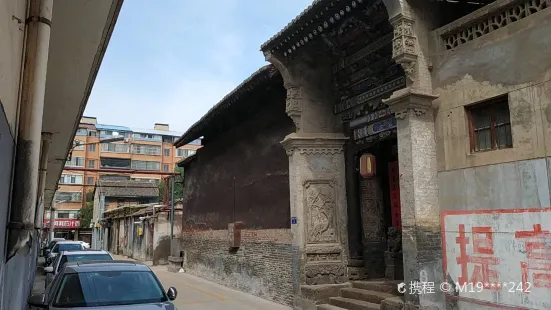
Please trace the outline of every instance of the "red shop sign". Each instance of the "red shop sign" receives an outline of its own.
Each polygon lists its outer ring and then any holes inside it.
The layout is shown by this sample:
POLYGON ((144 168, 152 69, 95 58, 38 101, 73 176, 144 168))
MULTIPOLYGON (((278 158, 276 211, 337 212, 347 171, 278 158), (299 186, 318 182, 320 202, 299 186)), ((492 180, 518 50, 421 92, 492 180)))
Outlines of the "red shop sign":
MULTIPOLYGON (((55 223, 54 228, 80 228, 80 220, 78 219, 55 219, 55 223)), ((44 219, 44 226, 45 228, 50 226, 50 220, 48 219, 44 219)))

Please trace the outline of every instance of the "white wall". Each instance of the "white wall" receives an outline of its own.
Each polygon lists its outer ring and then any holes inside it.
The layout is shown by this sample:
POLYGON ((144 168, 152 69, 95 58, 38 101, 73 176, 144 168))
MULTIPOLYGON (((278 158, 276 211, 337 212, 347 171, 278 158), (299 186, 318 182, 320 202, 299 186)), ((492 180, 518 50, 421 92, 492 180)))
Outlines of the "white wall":
POLYGON ((0 1, 0 43, 0 82, 0 101, 6 114, 12 135, 15 131, 20 79, 24 37, 24 23, 26 12, 26 1, 21 0, 0 1), (17 19, 21 20, 20 24, 17 19))

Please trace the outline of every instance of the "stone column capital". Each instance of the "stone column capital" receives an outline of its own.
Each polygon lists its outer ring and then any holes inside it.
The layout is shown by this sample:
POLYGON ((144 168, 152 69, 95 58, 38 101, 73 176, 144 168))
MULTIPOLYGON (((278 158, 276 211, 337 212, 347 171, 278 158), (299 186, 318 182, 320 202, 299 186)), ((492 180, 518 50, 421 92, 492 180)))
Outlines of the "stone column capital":
POLYGON ((392 112, 394 112, 397 119, 404 119, 410 110, 417 116, 420 116, 426 113, 428 110, 433 108, 433 101, 439 97, 431 93, 427 93, 411 88, 406 88, 394 92, 389 99, 383 99, 383 103, 387 104, 392 112))
POLYGON ((340 133, 292 133, 285 137, 285 138, 281 143, 290 157, 295 151, 303 155, 317 154, 320 155, 324 154, 329 155, 333 155, 342 153, 344 144, 349 140, 349 138, 340 133))

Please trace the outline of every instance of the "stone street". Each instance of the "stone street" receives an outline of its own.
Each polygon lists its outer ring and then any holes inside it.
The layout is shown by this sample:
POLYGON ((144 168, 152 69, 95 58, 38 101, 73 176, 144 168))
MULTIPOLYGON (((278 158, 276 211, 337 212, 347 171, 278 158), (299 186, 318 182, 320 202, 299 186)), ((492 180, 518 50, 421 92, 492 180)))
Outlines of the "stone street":
POLYGON ((283 310, 291 308, 274 303, 265 300, 242 292, 236 291, 203 279, 184 273, 173 273, 167 272, 165 266, 156 266, 152 268, 166 290, 171 286, 175 287, 178 291, 178 297, 175 301, 175 305, 180 309, 199 310, 216 309, 235 310, 259 309, 268 310, 283 310))

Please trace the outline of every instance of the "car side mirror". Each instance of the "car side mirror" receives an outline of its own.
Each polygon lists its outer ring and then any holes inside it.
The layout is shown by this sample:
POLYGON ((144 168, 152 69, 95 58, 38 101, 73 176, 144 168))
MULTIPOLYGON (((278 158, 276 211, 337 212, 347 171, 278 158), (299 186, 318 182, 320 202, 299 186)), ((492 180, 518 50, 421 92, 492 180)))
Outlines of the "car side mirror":
POLYGON ((28 305, 31 307, 44 309, 48 309, 49 308, 45 301, 44 296, 44 294, 38 294, 40 295, 35 295, 31 296, 28 300, 28 305))
POLYGON ((44 267, 44 272, 47 273, 53 273, 53 266, 47 266, 49 267, 44 267))
POLYGON ((170 287, 167 291, 167 295, 168 297, 171 301, 176 299, 177 297, 177 293, 178 295, 176 288, 172 287, 170 287))

